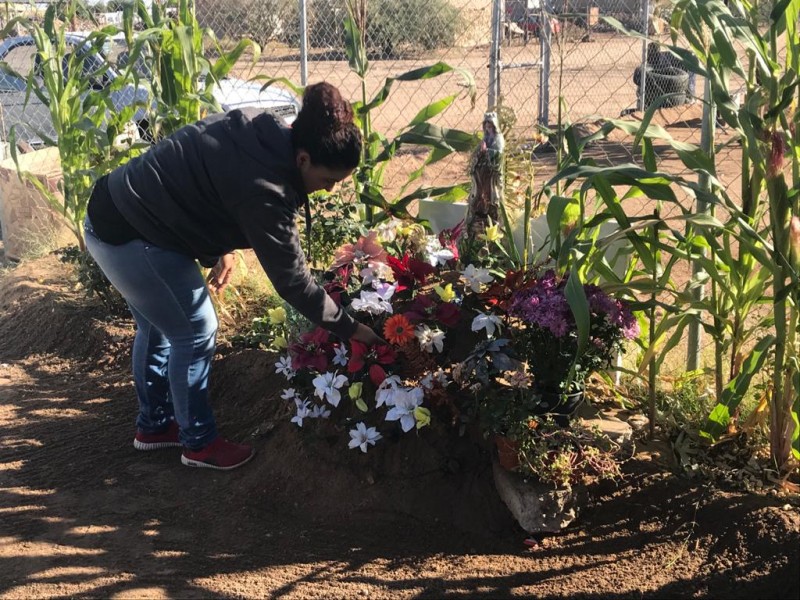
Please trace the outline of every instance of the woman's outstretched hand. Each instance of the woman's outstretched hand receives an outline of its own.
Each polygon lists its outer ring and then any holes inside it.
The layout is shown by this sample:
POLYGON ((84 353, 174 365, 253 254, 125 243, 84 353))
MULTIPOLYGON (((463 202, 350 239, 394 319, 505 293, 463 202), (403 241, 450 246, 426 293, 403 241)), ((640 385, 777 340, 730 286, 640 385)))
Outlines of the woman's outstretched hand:
POLYGON ((222 256, 217 263, 212 269, 207 278, 207 283, 210 290, 216 293, 221 293, 228 285, 232 279, 236 258, 234 253, 229 253, 222 256))
POLYGON ((370 346, 377 344, 387 344, 387 342, 382 338, 370 327, 362 323, 358 323, 357 329, 351 337, 351 340, 355 340, 370 346))

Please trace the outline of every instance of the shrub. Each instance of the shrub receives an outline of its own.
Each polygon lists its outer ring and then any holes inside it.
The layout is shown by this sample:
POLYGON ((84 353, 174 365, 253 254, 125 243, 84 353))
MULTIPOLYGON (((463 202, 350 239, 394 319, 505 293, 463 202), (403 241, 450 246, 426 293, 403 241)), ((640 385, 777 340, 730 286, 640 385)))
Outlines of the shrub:
POLYGON ((119 316, 128 314, 127 303, 121 295, 112 285, 90 254, 73 245, 55 251, 62 262, 73 265, 78 282, 88 297, 96 296, 111 315, 119 316))
MULTIPOLYGON (((312 224, 309 262, 313 268, 325 270, 331 263, 336 249, 347 242, 357 238, 363 233, 356 204, 339 193, 320 195, 311 198, 312 224)), ((305 226, 300 227, 303 248, 308 249, 308 240, 306 239, 305 226)))
MULTIPOLYGON (((385 56, 394 56, 402 49, 427 50, 453 46, 457 33, 462 27, 462 19, 458 10, 446 0, 375 0, 368 5, 366 41, 370 50, 379 52, 385 56)), ((309 42, 312 47, 340 47, 344 45, 344 30, 342 24, 347 12, 342 0, 318 0, 312 4, 309 13, 309 42)))

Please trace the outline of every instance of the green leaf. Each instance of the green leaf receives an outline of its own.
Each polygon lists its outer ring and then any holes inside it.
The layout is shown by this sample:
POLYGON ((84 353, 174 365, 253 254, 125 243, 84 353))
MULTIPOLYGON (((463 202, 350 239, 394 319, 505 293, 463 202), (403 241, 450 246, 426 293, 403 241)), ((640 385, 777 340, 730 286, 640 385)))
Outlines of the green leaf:
POLYGON ((577 267, 573 264, 565 289, 564 293, 576 322, 578 337, 578 347, 576 359, 580 357, 588 342, 590 327, 590 314, 588 302, 585 293, 584 289, 577 272, 577 267))
POLYGON ((460 94, 456 93, 434 102, 425 107, 413 118, 409 124, 412 127, 420 123, 424 122, 441 113, 456 100, 460 94))
POLYGON ((768 335, 760 340, 744 362, 740 372, 724 389, 721 400, 713 409, 700 433, 704 437, 714 440, 718 439, 727 429, 732 412, 736 409, 749 389, 753 377, 762 367, 776 339, 774 335, 768 335))
POLYGON ((352 13, 350 4, 348 3, 348 10, 351 14, 346 17, 344 21, 345 41, 345 52, 347 56, 350 69, 358 75, 362 79, 365 77, 368 69, 368 62, 365 48, 363 44, 362 33, 356 23, 352 13))
POLYGON ((356 407, 362 412, 366 413, 369 410, 367 405, 363 398, 359 397, 355 402, 356 407))

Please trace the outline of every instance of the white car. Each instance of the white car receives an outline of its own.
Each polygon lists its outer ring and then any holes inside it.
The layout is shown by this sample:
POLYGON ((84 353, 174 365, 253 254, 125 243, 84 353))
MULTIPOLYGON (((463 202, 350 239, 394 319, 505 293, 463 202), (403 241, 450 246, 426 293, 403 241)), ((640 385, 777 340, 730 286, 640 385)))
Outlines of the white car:
MULTIPOLYGON (((7 141, 11 128, 15 126, 17 142, 35 148, 43 145, 43 136, 53 139, 55 135, 48 108, 33 94, 28 95, 25 77, 34 69, 37 53, 34 41, 30 36, 18 36, 4 39, 0 45, 0 139, 7 141), (24 77, 16 77, 12 72, 18 73, 24 77)), ((224 111, 247 107, 256 107, 268 110, 281 117, 290 125, 300 111, 300 102, 294 94, 282 88, 272 87, 262 90, 259 84, 229 77, 218 82, 212 94, 224 111)), ((107 56, 112 66, 104 72, 101 80, 91 82, 94 89, 103 89, 121 75, 116 65, 123 66, 128 51, 122 38, 108 41, 105 56, 97 54, 86 57, 83 68, 88 72, 97 71, 107 56)), ((119 110, 136 102, 147 105, 149 92, 144 88, 127 85, 110 93, 112 105, 119 110)), ((80 48, 87 35, 83 33, 67 33, 66 42, 74 48, 80 48)), ((141 75, 146 76, 146 63, 142 60, 136 69, 141 75)), ((135 117, 135 121, 144 123, 145 111, 140 110, 135 117)))

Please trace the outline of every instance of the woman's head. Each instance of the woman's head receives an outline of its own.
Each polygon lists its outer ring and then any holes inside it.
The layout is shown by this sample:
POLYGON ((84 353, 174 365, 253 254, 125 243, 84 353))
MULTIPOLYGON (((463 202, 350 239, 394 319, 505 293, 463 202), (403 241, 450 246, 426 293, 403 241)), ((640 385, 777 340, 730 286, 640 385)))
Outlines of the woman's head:
POLYGON ((353 112, 349 102, 343 99, 337 88, 330 84, 322 82, 307 87, 303 96, 303 106, 292 126, 292 139, 298 167, 307 193, 325 189, 330 190, 338 182, 350 175, 360 161, 362 148, 362 139, 360 131, 353 121, 353 112))

